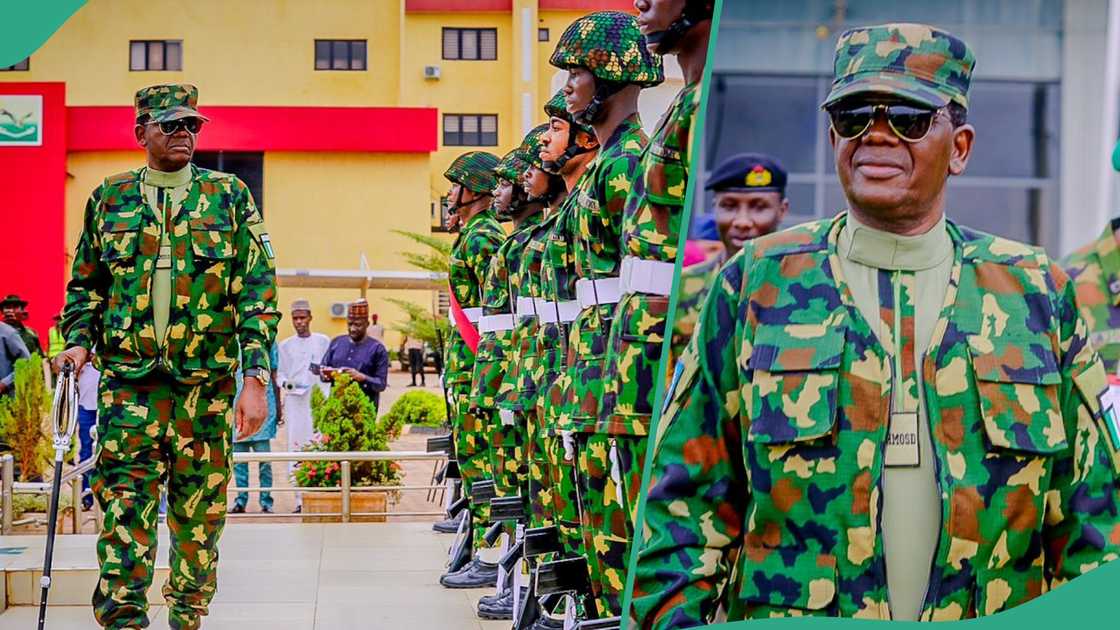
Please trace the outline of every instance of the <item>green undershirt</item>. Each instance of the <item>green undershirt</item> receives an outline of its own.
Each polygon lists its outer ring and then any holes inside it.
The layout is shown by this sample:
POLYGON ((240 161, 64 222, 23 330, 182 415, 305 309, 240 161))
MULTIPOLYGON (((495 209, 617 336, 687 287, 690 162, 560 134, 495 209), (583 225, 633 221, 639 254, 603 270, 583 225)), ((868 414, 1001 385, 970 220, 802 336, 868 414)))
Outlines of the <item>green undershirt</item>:
MULTIPOLYGON (((953 245, 943 216, 935 227, 923 235, 906 237, 876 230, 861 224, 850 213, 838 239, 838 250, 843 274, 859 311, 878 337, 881 321, 878 294, 878 270, 914 271, 915 275, 915 358, 917 374, 922 375, 921 364, 942 307, 953 263, 953 245)), ((941 505, 923 388, 919 386, 918 418, 920 463, 918 467, 884 467, 882 529, 892 619, 917 620, 928 585, 929 572, 941 525, 941 505)), ((892 383, 892 392, 900 393, 901 383, 892 383)))
POLYGON ((145 200, 157 218, 161 233, 160 252, 154 272, 151 295, 156 339, 158 344, 162 346, 168 325, 172 296, 172 250, 169 227, 173 218, 187 195, 191 178, 191 168, 189 164, 176 172, 164 172, 149 168, 144 168, 143 179, 143 188, 145 200))

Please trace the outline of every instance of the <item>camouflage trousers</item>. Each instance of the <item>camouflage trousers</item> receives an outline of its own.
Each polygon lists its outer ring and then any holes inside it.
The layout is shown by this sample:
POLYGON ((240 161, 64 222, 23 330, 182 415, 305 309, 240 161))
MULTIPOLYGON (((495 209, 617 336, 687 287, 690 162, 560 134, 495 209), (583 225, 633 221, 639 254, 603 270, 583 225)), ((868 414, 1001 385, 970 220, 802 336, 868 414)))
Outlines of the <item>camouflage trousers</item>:
POLYGON ((566 367, 558 395, 561 399, 562 408, 560 429, 580 432, 595 430, 604 391, 604 375, 609 331, 614 305, 608 304, 582 310, 572 325, 568 337, 566 367))
POLYGON ((617 306, 611 329, 605 379, 606 386, 600 412, 598 432, 616 435, 644 435, 648 433, 653 410, 657 379, 666 377, 660 365, 668 306, 668 297, 643 294, 626 294, 617 306))
MULTIPOLYGON (((473 410, 470 400, 470 391, 468 387, 457 387, 453 390, 454 409, 455 417, 452 423, 452 430, 455 442, 456 456, 462 481, 464 497, 471 497, 471 487, 474 483, 492 478, 492 473, 488 445, 489 423, 489 412, 473 410)), ((469 507, 474 531, 473 542, 475 550, 485 547, 483 536, 489 521, 489 505, 474 506, 473 501, 469 507)))
POLYGON ((565 433, 552 437, 549 446, 549 465, 552 475, 550 492, 552 500, 552 516, 559 532, 565 556, 586 557, 582 532, 582 509, 578 473, 579 445, 573 434, 565 433))
POLYGON ((97 460, 92 476, 92 491, 104 516, 96 545, 100 577, 92 598, 95 619, 103 628, 147 628, 147 592, 153 580, 157 543, 158 510, 161 483, 167 488, 167 522, 170 532, 170 575, 163 587, 171 629, 199 629, 201 616, 206 615, 217 586, 218 541, 225 523, 230 472, 232 411, 236 385, 233 376, 197 385, 182 385, 162 376, 150 376, 140 380, 101 379, 97 460))
POLYGON ((600 617, 619 616, 622 612, 622 601, 631 543, 634 537, 634 525, 646 448, 647 438, 632 436, 611 436, 603 434, 581 434, 577 436, 583 543, 586 548, 592 587, 600 617))
POLYGON ((510 496, 517 495, 526 496, 528 464, 524 454, 526 435, 526 428, 522 417, 517 412, 501 409, 492 411, 492 416, 490 439, 490 463, 496 490, 498 496, 510 496))
POLYGON ((528 492, 530 512, 529 526, 535 528, 555 525, 553 514, 552 476, 550 457, 553 439, 539 420, 539 414, 533 413, 527 416, 520 414, 525 420, 527 429, 525 454, 528 466, 528 492))

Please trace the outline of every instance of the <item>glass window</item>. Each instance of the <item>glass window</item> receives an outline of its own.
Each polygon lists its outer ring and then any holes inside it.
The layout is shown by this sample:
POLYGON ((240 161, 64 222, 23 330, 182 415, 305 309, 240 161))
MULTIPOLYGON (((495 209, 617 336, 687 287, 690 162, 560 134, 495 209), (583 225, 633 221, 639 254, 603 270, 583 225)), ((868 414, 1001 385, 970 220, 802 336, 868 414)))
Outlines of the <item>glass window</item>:
POLYGON ((182 42, 178 40, 139 40, 130 42, 129 51, 129 68, 133 71, 182 71, 182 42))
POLYGON ((497 146, 498 142, 497 125, 497 115, 445 114, 443 118, 443 145, 448 146, 497 146))
POLYGON ((197 166, 235 175, 243 181, 249 189, 255 203, 263 215, 264 209, 263 180, 263 172, 264 154, 259 152, 198 151, 192 159, 197 166))
POLYGON ((550 41, 550 28, 538 28, 538 41, 542 42, 546 42, 550 41))
POLYGON ((497 34, 496 29, 490 28, 476 29, 444 28, 442 32, 442 58, 449 60, 497 60, 497 34))
POLYGON ((367 70, 367 40, 314 40, 314 66, 316 70, 367 70))

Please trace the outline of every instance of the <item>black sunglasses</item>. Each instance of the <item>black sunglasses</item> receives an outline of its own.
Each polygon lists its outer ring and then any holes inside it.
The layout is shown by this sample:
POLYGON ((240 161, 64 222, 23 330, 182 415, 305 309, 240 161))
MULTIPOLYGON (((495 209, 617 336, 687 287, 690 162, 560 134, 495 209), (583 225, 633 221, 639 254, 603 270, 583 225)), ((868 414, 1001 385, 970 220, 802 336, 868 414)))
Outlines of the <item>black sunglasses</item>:
POLYGON ((918 142, 925 138, 928 134, 936 117, 944 112, 944 108, 932 109, 900 104, 880 104, 863 105, 856 107, 832 108, 827 110, 833 130, 842 138, 849 140, 859 138, 871 127, 877 115, 881 113, 885 116, 891 130, 901 139, 908 142, 918 142))
POLYGON ((185 129, 190 134, 195 135, 199 133, 203 123, 201 119, 197 118, 184 118, 169 121, 157 122, 149 122, 146 124, 158 124, 162 134, 169 136, 173 135, 181 129, 185 129))

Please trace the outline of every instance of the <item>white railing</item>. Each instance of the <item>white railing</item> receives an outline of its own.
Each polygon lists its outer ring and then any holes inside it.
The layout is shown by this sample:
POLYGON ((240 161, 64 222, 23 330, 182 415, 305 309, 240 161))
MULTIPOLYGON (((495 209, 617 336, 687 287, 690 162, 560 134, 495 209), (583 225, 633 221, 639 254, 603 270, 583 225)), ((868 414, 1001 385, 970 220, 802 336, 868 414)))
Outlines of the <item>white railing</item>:
MULTIPOLYGON (((242 487, 230 486, 228 490, 234 492, 258 493, 262 492, 341 493, 341 512, 313 513, 314 517, 340 517, 343 522, 348 522, 355 516, 411 517, 420 516, 442 516, 444 511, 380 512, 352 512, 351 499, 353 493, 426 490, 430 501, 434 496, 433 492, 444 490, 444 485, 394 485, 353 487, 351 480, 351 464, 355 462, 378 461, 433 461, 437 467, 448 458, 445 452, 436 453, 405 451, 325 452, 250 452, 233 454, 233 463, 261 462, 326 461, 340 462, 340 485, 324 487, 266 487, 254 486, 242 487)), ((10 454, 0 455, 0 511, 0 534, 9 535, 14 526, 34 523, 39 519, 27 518, 17 521, 13 519, 13 494, 50 494, 53 486, 47 482, 14 482, 14 460, 10 454)), ((95 460, 91 458, 69 469, 63 474, 62 485, 69 485, 73 505, 71 519, 73 533, 79 532, 83 521, 82 498, 82 475, 93 468, 95 460)), ((304 514, 261 513, 257 514, 240 514, 235 518, 302 518, 304 514)))

